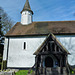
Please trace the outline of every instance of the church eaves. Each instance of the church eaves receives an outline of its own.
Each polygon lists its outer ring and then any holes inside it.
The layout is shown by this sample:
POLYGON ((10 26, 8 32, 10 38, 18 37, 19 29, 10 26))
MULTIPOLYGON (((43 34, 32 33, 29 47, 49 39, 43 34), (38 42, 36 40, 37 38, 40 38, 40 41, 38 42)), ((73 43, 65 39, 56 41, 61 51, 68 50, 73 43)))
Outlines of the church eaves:
POLYGON ((21 12, 21 13, 26 10, 31 11, 33 15, 33 11, 32 11, 28 0, 26 0, 26 2, 24 6, 22 11, 21 12))

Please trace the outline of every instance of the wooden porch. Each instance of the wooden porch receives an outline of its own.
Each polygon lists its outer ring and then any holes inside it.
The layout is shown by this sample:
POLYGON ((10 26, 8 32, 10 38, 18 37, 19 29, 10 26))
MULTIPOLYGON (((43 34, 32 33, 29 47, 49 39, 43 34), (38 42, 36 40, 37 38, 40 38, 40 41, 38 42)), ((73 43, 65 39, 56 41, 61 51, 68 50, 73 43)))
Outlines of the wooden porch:
POLYGON ((64 67, 62 68, 63 74, 61 74, 60 69, 61 71, 60 67, 55 67, 57 68, 45 68, 41 69, 43 68, 38 68, 38 75, 67 75, 66 68, 67 67, 64 67))
POLYGON ((56 38, 53 34, 49 34, 48 36, 37 51, 34 53, 36 55, 35 60, 35 65, 36 63, 35 68, 36 68, 35 75, 67 75, 69 71, 68 68, 67 63, 68 65, 67 57, 69 53, 61 44, 56 38))

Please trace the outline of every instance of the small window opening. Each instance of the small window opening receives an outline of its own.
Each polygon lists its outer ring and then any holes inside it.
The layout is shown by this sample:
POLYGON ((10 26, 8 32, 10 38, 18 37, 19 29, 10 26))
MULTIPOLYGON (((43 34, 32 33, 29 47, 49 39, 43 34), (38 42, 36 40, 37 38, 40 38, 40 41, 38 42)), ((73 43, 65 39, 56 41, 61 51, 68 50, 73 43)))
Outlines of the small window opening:
POLYGON ((26 42, 24 42, 24 49, 26 49, 26 42))

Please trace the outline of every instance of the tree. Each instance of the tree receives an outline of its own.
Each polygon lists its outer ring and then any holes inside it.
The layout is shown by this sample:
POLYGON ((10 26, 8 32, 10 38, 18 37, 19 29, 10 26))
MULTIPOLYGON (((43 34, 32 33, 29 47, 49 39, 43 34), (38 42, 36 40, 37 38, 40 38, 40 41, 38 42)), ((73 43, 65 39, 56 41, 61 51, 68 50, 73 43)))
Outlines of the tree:
MULTIPOLYGON (((1 6, 0 8, 0 56, 4 55, 3 54, 4 42, 4 35, 10 30, 13 25, 13 22, 7 14, 2 8, 1 6)), ((1 62, 1 58, 0 60, 1 62)))
MULTIPOLYGON (((1 32, 2 27, 1 23, 0 24, 0 36, 3 35, 2 30, 1 32)), ((1 22, 1 15, 0 17, 0 22, 1 22)))
MULTIPOLYGON (((0 24, 0 45, 1 47, 2 40, 3 32, 2 31, 2 27, 1 23, 0 24)), ((1 14, 0 16, 0 22, 1 22, 1 14)))
POLYGON ((4 34, 3 35, 7 33, 11 28, 13 26, 13 22, 7 14, 2 8, 1 6, 0 9, 0 16, 1 18, 0 25, 1 23, 0 28, 1 33, 0 34, 4 34))

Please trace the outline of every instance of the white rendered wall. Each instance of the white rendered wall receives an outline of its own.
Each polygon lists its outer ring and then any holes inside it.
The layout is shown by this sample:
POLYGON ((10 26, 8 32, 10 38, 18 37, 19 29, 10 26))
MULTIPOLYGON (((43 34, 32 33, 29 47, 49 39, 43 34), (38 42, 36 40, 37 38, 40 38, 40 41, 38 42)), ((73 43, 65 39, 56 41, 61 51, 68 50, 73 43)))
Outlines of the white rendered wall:
MULTIPOLYGON (((30 37, 18 38, 20 37, 16 38, 10 38, 9 41, 9 45, 8 58, 7 67, 32 67, 34 65, 35 61, 35 56, 33 54, 39 47, 42 43, 46 37, 47 36, 44 36, 40 37, 42 36, 37 37, 36 35, 36 37, 32 36, 34 37, 30 37), (24 42, 26 42, 26 48, 24 51, 23 46, 24 42)), ((70 65, 75 65, 75 35, 71 35, 73 36, 69 35, 67 36, 56 36, 57 38, 63 45, 63 46, 72 54, 68 56, 68 61, 70 65)), ((6 60, 7 52, 8 39, 6 37, 5 41, 4 48, 3 60, 6 60)))
POLYGON ((32 13, 29 11, 23 11, 21 15, 21 22, 23 25, 27 25, 31 23, 32 23, 32 13))
POLYGON ((22 38, 10 38, 9 43, 9 49, 8 56, 7 67, 20 67, 18 68, 23 67, 21 68, 25 67, 24 68, 32 67, 35 63, 35 55, 32 54, 39 48, 39 47, 42 43, 46 37, 42 37, 44 36, 40 37, 28 37, 24 38, 26 37, 22 38), (25 41, 26 43, 26 49, 25 50, 23 49, 24 43, 25 41))
POLYGON ((68 61, 70 65, 75 65, 75 35, 63 35, 61 36, 56 36, 57 38, 62 44, 62 45, 72 54, 68 56, 68 61))
POLYGON ((7 50, 8 42, 8 38, 5 38, 4 47, 3 56, 3 60, 6 60, 7 58, 7 50))

